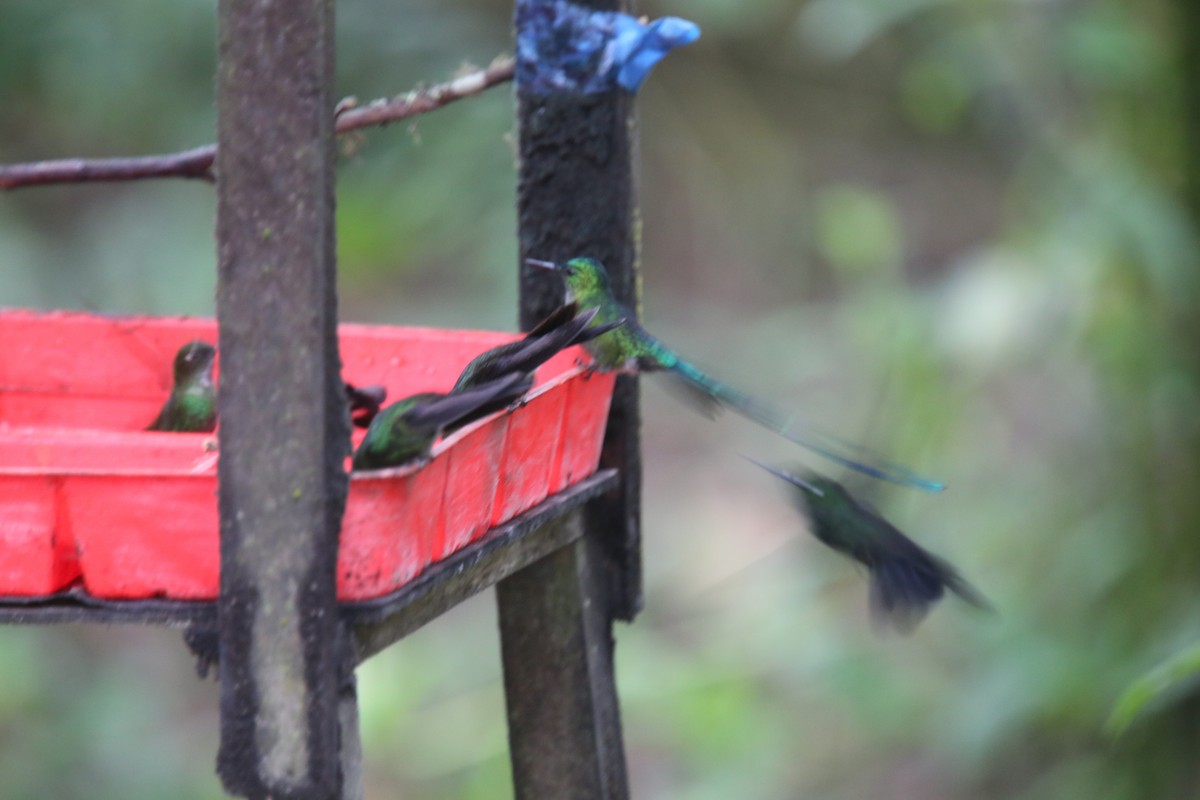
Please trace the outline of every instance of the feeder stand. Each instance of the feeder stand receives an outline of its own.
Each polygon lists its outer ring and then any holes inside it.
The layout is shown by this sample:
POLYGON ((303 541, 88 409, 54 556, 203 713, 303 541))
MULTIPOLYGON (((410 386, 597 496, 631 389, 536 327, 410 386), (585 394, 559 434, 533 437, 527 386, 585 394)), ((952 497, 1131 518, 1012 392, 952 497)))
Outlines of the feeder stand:
MULTIPOLYGON (((338 534, 349 490, 344 464, 348 441, 338 349, 334 226, 334 0, 298 4, 279 0, 219 0, 217 193, 218 321, 221 351, 219 448, 220 590, 218 602, 173 599, 109 600, 72 589, 48 596, 0 599, 0 624, 133 623, 186 627, 185 640, 220 678, 221 730, 218 771, 227 790, 242 797, 281 800, 360 800, 363 790, 354 669, 356 665, 482 589, 496 585, 515 797, 626 799, 628 788, 613 670, 612 621, 633 618, 641 607, 639 422, 636 378, 622 375, 616 383, 599 470, 440 560, 395 592, 374 600, 337 603, 338 534)), ((562 290, 550 277, 523 267, 525 257, 560 260, 586 254, 605 262, 619 300, 638 308, 632 165, 632 95, 618 88, 591 94, 526 91, 518 84, 520 323, 525 330, 557 304, 562 290)), ((577 5, 603 11, 623 11, 626 3, 598 0, 577 5)))

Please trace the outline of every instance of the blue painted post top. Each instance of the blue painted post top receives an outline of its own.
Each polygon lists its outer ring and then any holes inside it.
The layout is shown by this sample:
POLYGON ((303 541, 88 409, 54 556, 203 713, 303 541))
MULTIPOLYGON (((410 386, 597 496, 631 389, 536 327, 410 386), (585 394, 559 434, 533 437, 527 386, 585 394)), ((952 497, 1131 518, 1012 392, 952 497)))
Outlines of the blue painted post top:
POLYGON ((673 48, 695 42, 700 36, 699 25, 677 17, 664 17, 647 23, 622 12, 594 11, 564 0, 517 0, 516 9, 517 82, 522 90, 540 93, 559 91, 598 93, 619 87, 635 93, 655 64, 673 48))

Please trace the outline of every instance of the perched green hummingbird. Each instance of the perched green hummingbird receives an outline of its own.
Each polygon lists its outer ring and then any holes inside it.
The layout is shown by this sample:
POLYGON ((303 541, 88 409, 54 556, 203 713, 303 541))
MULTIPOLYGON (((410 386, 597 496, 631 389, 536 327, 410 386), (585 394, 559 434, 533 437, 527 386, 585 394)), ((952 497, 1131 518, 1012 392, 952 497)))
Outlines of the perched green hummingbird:
POLYGON ((953 566, 921 547, 885 519, 867 503, 857 500, 838 482, 821 476, 809 475, 805 477, 749 459, 747 459, 796 487, 810 518, 812 533, 825 545, 854 559, 866 566, 869 572, 869 595, 873 618, 882 625, 890 625, 902 633, 910 633, 948 589, 970 604, 985 610, 993 610, 987 600, 958 574, 953 566))
POLYGON ((533 378, 519 373, 513 373, 462 392, 449 394, 421 393, 399 400, 381 411, 370 424, 365 437, 353 455, 352 471, 372 470, 399 466, 427 458, 434 442, 443 429, 487 406, 502 407, 519 399, 531 386, 533 378))
POLYGON ((591 325, 599 325, 623 318, 625 323, 585 344, 600 369, 636 372, 666 371, 680 378, 705 411, 712 413, 719 406, 728 407, 772 431, 836 463, 874 477, 935 492, 942 491, 945 484, 924 477, 901 465, 879 460, 863 449, 811 430, 798 431, 795 419, 779 412, 762 401, 710 376, 684 359, 638 324, 634 315, 613 296, 606 271, 598 261, 580 257, 559 264, 535 259, 525 259, 532 266, 554 270, 564 279, 568 303, 573 300, 583 307, 599 307, 591 325))
POLYGON ((352 424, 356 427, 367 428, 380 410, 387 395, 386 387, 379 385, 372 385, 360 387, 344 381, 344 388, 352 424))
POLYGON ((182 346, 175 355, 173 366, 173 385, 171 393, 153 422, 146 429, 150 431, 194 432, 212 432, 216 426, 216 394, 213 378, 213 369, 216 351, 212 345, 199 340, 194 340, 182 346))

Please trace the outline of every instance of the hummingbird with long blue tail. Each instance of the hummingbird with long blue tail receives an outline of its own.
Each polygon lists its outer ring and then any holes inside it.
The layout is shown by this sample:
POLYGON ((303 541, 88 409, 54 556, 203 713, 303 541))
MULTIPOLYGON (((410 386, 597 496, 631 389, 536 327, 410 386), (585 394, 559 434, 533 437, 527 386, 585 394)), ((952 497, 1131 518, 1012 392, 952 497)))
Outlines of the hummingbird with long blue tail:
POLYGON ((212 432, 216 426, 216 391, 212 373, 217 350, 212 345, 200 340, 192 340, 178 349, 173 361, 173 385, 170 394, 156 417, 145 430, 152 431, 189 432, 212 432))
POLYGON ((793 416, 785 415, 762 401, 709 375, 683 358, 636 322, 636 317, 614 297, 605 268, 595 259, 580 257, 559 263, 527 258, 527 264, 556 272, 565 282, 567 302, 574 301, 581 307, 599 309, 590 325, 601 325, 623 318, 624 324, 584 344, 600 369, 630 372, 662 371, 677 377, 704 411, 710 415, 721 407, 726 407, 829 460, 873 477, 934 492, 945 490, 943 483, 924 477, 901 465, 881 460, 859 447, 800 426, 793 416))
POLYGON ((869 596, 872 616, 880 626, 890 626, 902 633, 911 633, 947 589, 975 607, 990 611, 992 607, 979 591, 969 584, 952 565, 923 548, 893 525, 865 501, 857 500, 839 482, 817 475, 801 475, 748 459, 765 470, 788 482, 794 489, 795 496, 810 518, 810 530, 823 544, 863 564, 869 572, 869 596))
POLYGON ((458 393, 420 393, 399 400, 382 410, 372 421, 365 437, 352 456, 352 471, 374 470, 400 466, 428 459, 432 445, 443 430, 486 407, 503 407, 517 401, 532 386, 532 377, 519 373, 510 374, 458 393))

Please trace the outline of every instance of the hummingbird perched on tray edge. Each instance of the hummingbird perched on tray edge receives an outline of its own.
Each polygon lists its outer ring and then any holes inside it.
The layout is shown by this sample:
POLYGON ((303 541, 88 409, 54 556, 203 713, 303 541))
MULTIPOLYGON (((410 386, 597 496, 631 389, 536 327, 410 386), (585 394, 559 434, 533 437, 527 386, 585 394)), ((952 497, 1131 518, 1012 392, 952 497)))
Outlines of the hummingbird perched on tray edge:
POLYGON ((534 382, 534 370, 565 348, 604 334, 624 323, 624 318, 593 325, 598 309, 592 308, 580 313, 576 304, 568 303, 556 310, 521 339, 488 350, 469 361, 448 394, 422 393, 398 401, 380 412, 371 423, 366 436, 353 455, 353 470, 364 470, 399 466, 425 457, 436 438, 510 405, 531 388, 534 382))
POLYGON ((373 470, 405 465, 427 457, 434 442, 443 429, 489 405, 505 406, 519 399, 531 386, 532 378, 520 373, 512 373, 463 392, 446 394, 428 392, 416 394, 399 400, 383 409, 372 421, 365 437, 352 456, 352 471, 373 470))

